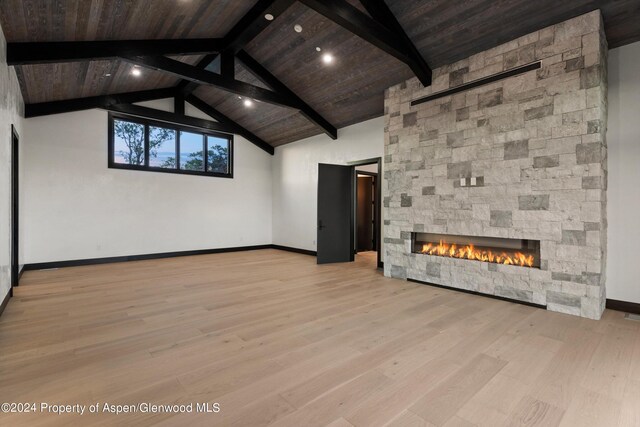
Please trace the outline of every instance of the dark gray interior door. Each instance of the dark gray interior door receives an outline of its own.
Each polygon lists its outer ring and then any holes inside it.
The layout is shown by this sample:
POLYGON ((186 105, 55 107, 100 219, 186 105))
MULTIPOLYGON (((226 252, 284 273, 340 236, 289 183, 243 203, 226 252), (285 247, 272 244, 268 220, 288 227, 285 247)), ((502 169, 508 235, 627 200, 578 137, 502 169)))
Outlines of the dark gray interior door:
POLYGON ((354 245, 353 220, 353 168, 349 166, 319 164, 318 177, 318 193, 317 264, 340 262, 354 261, 353 249, 354 245))

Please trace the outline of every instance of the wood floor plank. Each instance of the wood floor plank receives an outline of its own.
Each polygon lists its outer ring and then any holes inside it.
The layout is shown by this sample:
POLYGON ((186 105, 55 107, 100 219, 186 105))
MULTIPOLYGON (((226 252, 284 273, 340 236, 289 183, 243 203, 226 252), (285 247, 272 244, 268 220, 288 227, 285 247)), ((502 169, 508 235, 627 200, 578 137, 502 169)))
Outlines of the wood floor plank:
POLYGON ((581 386, 588 389, 612 398, 616 400, 621 400, 625 389, 626 383, 629 378, 630 371, 633 354, 633 348, 629 347, 629 342, 633 342, 638 332, 633 330, 612 325, 605 330, 603 338, 598 347, 594 352, 587 368, 591 375, 584 376, 581 382, 581 386))
POLYGON ((563 409, 568 408, 572 398, 579 390, 579 385, 587 373, 587 368, 595 351, 598 347, 602 339, 602 335, 583 331, 572 335, 579 336, 583 339, 575 341, 572 339, 564 344, 558 352, 550 361, 547 366, 538 377, 532 387, 530 394, 542 402, 552 402, 556 406, 563 409))
POLYGON ((574 426, 587 425, 591 427, 605 427, 618 425, 620 417, 621 406, 621 402, 606 396, 606 395, 583 388, 579 388, 572 398, 571 403, 565 413, 560 424, 562 426, 574 426))
POLYGON ((398 416, 385 426, 392 427, 430 427, 434 425, 428 423, 422 418, 416 414, 407 410, 398 415, 398 416))
MULTIPOLYGON (((511 426, 547 426, 551 427, 559 425, 562 421, 564 414, 564 410, 549 403, 534 398, 530 396, 525 396, 519 403, 508 420, 504 423, 504 427, 511 426)), ((588 424, 567 424, 570 425, 590 425, 588 424)))
POLYGON ((383 426, 392 421, 397 415, 406 409, 417 400, 428 390, 434 388, 450 375, 457 371, 460 367, 446 360, 438 359, 424 364, 405 377, 394 381, 390 386, 375 392, 351 413, 346 415, 346 419, 354 425, 363 426, 383 426))
POLYGON ((506 375, 505 368, 495 376, 456 413, 465 420, 472 422, 478 425, 490 425, 494 426, 503 425, 518 404, 526 394, 528 388, 527 384, 513 377, 506 375))
POLYGON ((392 383, 390 379, 375 370, 370 370, 362 375, 336 388, 330 393, 325 394, 320 397, 301 407, 296 411, 292 413, 272 424, 274 426, 295 426, 318 427, 325 426, 337 417, 355 407, 367 398, 378 389, 386 386, 392 383))
POLYGON ((453 375, 425 395, 408 409, 435 425, 441 426, 454 416, 461 407, 480 390, 508 363, 482 354, 479 354, 453 375))
POLYGON ((626 385, 623 396, 620 417, 620 426, 623 427, 640 426, 640 381, 629 380, 626 385))

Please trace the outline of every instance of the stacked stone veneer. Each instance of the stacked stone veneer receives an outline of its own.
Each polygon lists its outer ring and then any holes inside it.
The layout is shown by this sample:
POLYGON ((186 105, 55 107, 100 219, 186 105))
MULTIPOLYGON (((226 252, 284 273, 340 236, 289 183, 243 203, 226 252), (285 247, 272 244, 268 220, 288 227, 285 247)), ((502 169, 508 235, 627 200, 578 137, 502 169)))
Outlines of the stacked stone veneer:
POLYGON ((385 275, 403 279, 410 278, 545 305, 550 310, 599 319, 605 306, 606 202, 606 44, 600 12, 595 11, 531 34, 434 71, 433 86, 425 88, 415 78, 388 89, 385 96, 384 230, 385 275), (501 265, 411 253, 411 232, 423 232, 541 240, 541 269, 501 265), (536 61, 541 61, 541 69, 411 107, 412 100, 536 61), (462 187, 459 180, 476 176, 476 187, 462 187))

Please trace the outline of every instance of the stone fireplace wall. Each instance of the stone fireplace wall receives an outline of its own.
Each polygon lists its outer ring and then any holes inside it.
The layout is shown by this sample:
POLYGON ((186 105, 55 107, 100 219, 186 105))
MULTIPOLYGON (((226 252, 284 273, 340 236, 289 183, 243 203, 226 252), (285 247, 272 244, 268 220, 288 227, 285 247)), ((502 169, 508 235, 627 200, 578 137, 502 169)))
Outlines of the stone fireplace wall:
POLYGON ((432 86, 425 88, 415 78, 388 89, 385 95, 384 229, 385 275, 403 279, 408 278, 545 305, 550 310, 598 319, 605 306, 604 272, 606 259, 606 64, 607 48, 600 11, 595 11, 533 33, 434 71, 432 86), (541 240, 541 269, 521 267, 411 253, 411 232, 423 232, 541 240), (536 61, 542 61, 540 69, 414 106, 409 105, 412 100, 536 61), (460 178, 476 177, 476 186, 461 186, 460 178))

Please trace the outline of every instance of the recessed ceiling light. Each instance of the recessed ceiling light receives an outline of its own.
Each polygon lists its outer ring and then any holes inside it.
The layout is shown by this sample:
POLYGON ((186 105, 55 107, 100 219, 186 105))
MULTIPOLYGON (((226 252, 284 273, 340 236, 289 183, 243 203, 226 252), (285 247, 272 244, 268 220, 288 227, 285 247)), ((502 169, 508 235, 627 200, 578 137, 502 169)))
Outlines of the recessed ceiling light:
POLYGON ((248 99, 245 99, 244 102, 243 101, 245 107, 251 107, 253 104, 252 100, 248 99))
POLYGON ((323 50, 319 47, 317 47, 315 48, 317 52, 321 52, 319 51, 323 50))
POLYGON ((298 24, 296 24, 295 26, 294 24, 294 29, 297 33, 301 33, 302 31, 302 26, 298 24))
POLYGON ((141 75, 142 74, 140 69, 136 67, 134 67, 131 72, 132 75, 137 77, 141 75))
POLYGON ((327 53, 325 53, 322 57, 322 61, 326 64, 330 64, 333 62, 334 58, 331 54, 327 53))
POLYGON ((265 16, 265 19, 269 21, 270 21, 274 20, 274 16, 271 14, 267 13, 265 16))
POLYGON ((111 75, 111 73, 107 73, 103 75, 106 77, 110 77, 111 75))

